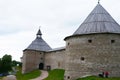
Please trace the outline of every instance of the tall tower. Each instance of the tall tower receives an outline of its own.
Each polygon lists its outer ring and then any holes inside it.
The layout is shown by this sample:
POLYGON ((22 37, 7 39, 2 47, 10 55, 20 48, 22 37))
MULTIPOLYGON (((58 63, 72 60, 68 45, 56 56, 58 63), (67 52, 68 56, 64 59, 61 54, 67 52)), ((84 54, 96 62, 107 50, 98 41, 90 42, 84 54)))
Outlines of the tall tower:
POLYGON ((109 72, 111 77, 113 76, 116 77, 120 76, 120 26, 111 16, 102 6, 99 2, 96 7, 93 10, 88 16, 85 20, 74 33, 73 35, 69 36, 64 39, 66 42, 66 55, 65 80, 73 80, 80 77, 84 76, 93 75, 97 75, 103 72, 103 71, 107 71, 109 72))
POLYGON ((39 29, 36 35, 36 39, 33 41, 32 42, 23 52, 23 62, 22 73, 26 73, 32 71, 36 69, 44 69, 44 55, 46 51, 51 50, 51 48, 42 38, 42 34, 40 29, 39 29))

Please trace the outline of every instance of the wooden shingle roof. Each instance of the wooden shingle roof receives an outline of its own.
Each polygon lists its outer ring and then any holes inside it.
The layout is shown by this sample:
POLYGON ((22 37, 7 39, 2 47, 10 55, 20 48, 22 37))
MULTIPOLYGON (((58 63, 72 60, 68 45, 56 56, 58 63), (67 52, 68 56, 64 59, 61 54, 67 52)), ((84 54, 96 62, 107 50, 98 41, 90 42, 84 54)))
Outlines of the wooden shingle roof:
POLYGON ((39 28, 36 39, 33 41, 32 42, 25 50, 31 50, 44 51, 48 51, 52 49, 42 38, 42 34, 39 28))
POLYGON ((88 16, 85 20, 74 33, 73 35, 81 35, 86 34, 101 33, 116 33, 120 34, 120 26, 111 16, 101 5, 101 4, 98 3, 97 5, 93 10, 88 16))

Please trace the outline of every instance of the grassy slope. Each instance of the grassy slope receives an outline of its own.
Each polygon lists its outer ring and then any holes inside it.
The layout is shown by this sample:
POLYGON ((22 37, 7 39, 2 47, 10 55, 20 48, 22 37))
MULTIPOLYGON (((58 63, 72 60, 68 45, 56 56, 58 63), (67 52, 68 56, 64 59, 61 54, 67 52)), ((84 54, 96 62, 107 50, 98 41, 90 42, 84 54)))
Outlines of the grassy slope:
POLYGON ((40 76, 41 72, 40 74, 40 70, 36 70, 29 73, 23 74, 22 75, 21 71, 22 70, 18 71, 16 75, 17 79, 18 80, 27 80, 35 78, 39 76, 40 76))
MULTIPOLYGON (((66 72, 62 69, 55 69, 51 71, 49 71, 49 76, 45 79, 43 80, 64 80, 64 72, 66 72)), ((36 70, 29 73, 23 75, 22 73, 21 75, 21 71, 22 70, 18 71, 16 75, 17 79, 18 80, 27 80, 32 79, 37 77, 41 74, 39 70, 36 70)), ((76 80, 120 80, 120 76, 119 78, 101 78, 93 76, 88 76, 90 77, 80 78, 76 80)), ((1 77, 0 79, 1 80, 1 77)))
POLYGON ((55 69, 50 71, 49 72, 49 76, 45 79, 43 80, 64 80, 64 72, 66 72, 62 69, 55 69))
POLYGON ((93 76, 89 76, 91 77, 80 78, 76 80, 120 80, 120 78, 101 78, 93 76))

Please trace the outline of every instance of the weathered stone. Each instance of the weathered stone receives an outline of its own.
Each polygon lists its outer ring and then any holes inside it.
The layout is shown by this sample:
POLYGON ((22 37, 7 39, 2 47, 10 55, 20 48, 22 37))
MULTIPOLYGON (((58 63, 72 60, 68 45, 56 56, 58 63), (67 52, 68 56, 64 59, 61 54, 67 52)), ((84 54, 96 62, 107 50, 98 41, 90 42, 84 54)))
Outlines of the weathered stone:
POLYGON ((116 77, 120 76, 120 44, 120 35, 118 34, 93 34, 89 35, 75 36, 69 38, 66 40, 66 44, 69 43, 71 44, 66 46, 66 56, 68 60, 66 60, 66 65, 67 63, 65 70, 66 68, 66 71, 65 76, 69 76, 73 79, 81 76, 81 77, 85 75, 97 75, 102 72, 105 71, 107 71, 111 74, 108 76, 114 77, 112 76, 116 77), (115 40, 115 42, 113 43, 111 43, 111 40, 115 40), (89 44, 88 40, 92 40, 91 44, 90 42, 89 44), (81 60, 81 57, 84 57, 84 60, 81 60))
MULTIPOLYGON (((26 73, 36 69, 41 68, 41 64, 40 66, 41 62, 42 64, 43 69, 47 69, 47 70, 59 68, 60 69, 65 69, 65 80, 75 80, 76 78, 93 75, 97 75, 105 71, 109 72, 109 76, 112 77, 120 77, 120 27, 115 21, 103 7, 99 4, 98 4, 91 14, 90 14, 80 27, 79 27, 73 35, 69 36, 64 39, 66 41, 66 45, 64 48, 49 50, 47 48, 47 51, 42 51, 44 46, 45 45, 40 44, 38 44, 42 46, 38 46, 37 43, 39 43, 39 41, 35 42, 35 45, 28 49, 24 50, 23 55, 23 64, 22 73, 26 73), (37 49, 41 48, 40 49, 40 50, 37 49)), ((41 37, 41 32, 40 34, 40 39, 41 37)))

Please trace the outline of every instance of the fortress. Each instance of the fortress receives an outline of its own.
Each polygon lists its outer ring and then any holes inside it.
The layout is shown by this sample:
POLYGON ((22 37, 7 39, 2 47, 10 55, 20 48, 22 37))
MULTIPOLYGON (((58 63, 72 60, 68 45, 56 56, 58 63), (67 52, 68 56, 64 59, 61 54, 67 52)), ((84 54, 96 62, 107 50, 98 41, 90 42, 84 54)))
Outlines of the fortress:
POLYGON ((59 68, 57 69, 64 69, 65 71, 65 80, 73 80, 83 76, 90 75, 97 75, 102 72, 104 71, 108 71, 110 77, 120 77, 120 26, 111 16, 102 6, 100 3, 98 3, 91 13, 88 16, 85 20, 73 34, 69 36, 65 37, 66 46, 64 47, 53 49, 42 39, 42 34, 39 28, 36 38, 23 52, 23 62, 22 73, 26 73, 36 69, 43 69, 47 70, 59 68))

